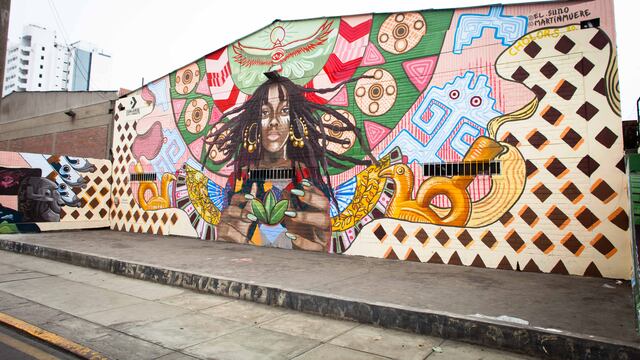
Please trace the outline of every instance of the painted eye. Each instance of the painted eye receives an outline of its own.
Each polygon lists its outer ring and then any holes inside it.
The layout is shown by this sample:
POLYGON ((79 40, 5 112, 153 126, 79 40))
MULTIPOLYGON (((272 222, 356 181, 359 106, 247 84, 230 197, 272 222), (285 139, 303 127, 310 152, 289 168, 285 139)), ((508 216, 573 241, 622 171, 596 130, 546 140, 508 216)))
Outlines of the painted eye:
POLYGON ((51 191, 50 190, 46 190, 45 192, 45 196, 51 196, 51 191))
POLYGON ((66 190, 67 186, 64 184, 60 184, 60 186, 59 186, 61 190, 66 190))
POLYGON ((482 103, 482 98, 478 96, 475 96, 471 98, 470 103, 472 106, 477 107, 481 105, 482 103))
POLYGON ((70 167, 67 165, 65 165, 62 167, 63 171, 68 172, 70 171, 70 167))
POLYGON ((283 113, 281 114, 288 115, 289 113, 289 108, 287 107, 283 107, 281 111, 283 113))
POLYGON ((453 91, 450 91, 449 96, 451 99, 455 99, 454 100, 459 98, 460 94, 458 90, 452 90, 453 91))
POLYGON ((264 119, 269 118, 269 110, 266 106, 261 109, 261 117, 264 119))

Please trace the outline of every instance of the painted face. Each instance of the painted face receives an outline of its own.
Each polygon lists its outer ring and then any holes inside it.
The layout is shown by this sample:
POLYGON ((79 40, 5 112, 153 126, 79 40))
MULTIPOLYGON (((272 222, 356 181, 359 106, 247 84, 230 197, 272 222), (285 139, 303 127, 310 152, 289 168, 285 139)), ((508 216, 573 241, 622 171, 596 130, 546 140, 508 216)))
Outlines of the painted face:
POLYGON ((282 89, 282 94, 279 94, 278 86, 274 84, 269 88, 268 95, 268 101, 262 105, 261 112, 261 131, 263 147, 267 151, 273 153, 280 151, 285 145, 287 141, 290 120, 289 116, 289 104, 286 90, 282 89), (280 98, 282 95, 282 101, 280 98))
POLYGON ((3 179, 0 182, 0 186, 9 188, 18 182, 12 177, 8 175, 5 176, 1 178, 3 179))
POLYGON ((81 201, 67 184, 57 178, 56 181, 58 185, 57 190, 61 198, 65 205, 77 207, 81 207, 81 201))

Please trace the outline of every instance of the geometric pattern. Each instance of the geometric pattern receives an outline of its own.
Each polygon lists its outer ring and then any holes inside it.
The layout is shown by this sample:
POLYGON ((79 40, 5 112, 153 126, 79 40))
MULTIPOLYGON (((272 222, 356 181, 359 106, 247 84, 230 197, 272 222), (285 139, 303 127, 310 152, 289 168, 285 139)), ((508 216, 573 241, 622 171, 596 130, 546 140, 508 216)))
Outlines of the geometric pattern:
POLYGON ((453 50, 453 54, 460 54, 465 47, 471 46, 474 41, 482 36, 486 28, 493 30, 495 39, 500 41, 503 46, 510 45, 523 35, 527 31, 528 18, 524 16, 507 16, 503 15, 503 6, 500 5, 496 6, 491 6, 488 14, 464 14, 460 16, 456 28, 453 50))
POLYGON ((436 55, 431 57, 416 59, 404 62, 402 66, 411 82, 414 84, 419 91, 423 91, 429 83, 434 72, 438 57, 436 55))
MULTIPOLYGON (((171 208, 150 211, 146 211, 140 207, 134 199, 135 194, 132 185, 129 181, 130 174, 136 161, 130 148, 137 134, 133 124, 143 116, 134 114, 127 116, 125 106, 120 107, 116 103, 114 118, 114 140, 112 150, 114 158, 112 172, 113 182, 112 180, 111 195, 110 226, 111 230, 166 235, 171 234, 195 237, 197 236, 186 215, 182 210, 171 208)), ((154 104, 147 104, 151 109, 142 109, 141 113, 146 112, 153 116, 154 104)), ((126 98, 118 101, 127 100, 126 98)))
POLYGON ((108 225, 109 218, 111 183, 111 161, 104 159, 88 159, 92 164, 96 166, 96 171, 92 172, 83 172, 82 174, 87 180, 87 187, 81 190, 77 195, 81 200, 83 206, 76 208, 72 208, 62 207, 60 222, 73 221, 89 221, 82 227, 98 227, 108 225), (101 221, 99 224, 95 221, 101 221))
POLYGON ((536 39, 514 56, 505 51, 496 64, 498 75, 528 87, 539 102, 536 112, 531 118, 520 122, 505 123, 495 136, 516 146, 526 160, 527 183, 520 199, 498 222, 483 228, 461 228, 414 223, 392 219, 375 220, 365 226, 346 254, 397 258, 405 261, 410 257, 426 262, 565 274, 627 278, 631 257, 629 249, 630 234, 624 170, 618 161, 623 152, 620 120, 610 107, 602 85, 612 47, 608 39, 603 43, 602 32, 597 29, 583 29, 578 31, 566 27, 560 29, 562 36, 536 39), (379 241, 373 231, 384 235, 384 241, 379 241), (402 240, 393 234, 403 234, 402 240), (562 61, 555 60, 562 54, 562 61))

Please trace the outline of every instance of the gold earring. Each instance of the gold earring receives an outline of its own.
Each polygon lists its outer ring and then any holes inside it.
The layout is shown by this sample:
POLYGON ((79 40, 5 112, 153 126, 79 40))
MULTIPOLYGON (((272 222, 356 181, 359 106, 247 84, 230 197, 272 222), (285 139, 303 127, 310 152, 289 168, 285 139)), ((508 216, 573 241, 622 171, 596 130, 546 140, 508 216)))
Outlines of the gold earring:
POLYGON ((293 125, 292 123, 290 126, 289 133, 289 137, 293 147, 297 147, 301 148, 304 147, 304 138, 306 138, 308 134, 308 132, 306 126, 300 117, 298 120, 302 125, 303 130, 303 134, 300 138, 296 137, 294 132, 293 125))
POLYGON ((253 153, 257 148, 257 145, 259 141, 257 131, 257 123, 252 123, 249 128, 245 128, 243 136, 243 146, 249 153, 253 153), (252 135, 254 127, 256 129, 254 139, 252 142, 250 138, 249 138, 251 134, 252 135))

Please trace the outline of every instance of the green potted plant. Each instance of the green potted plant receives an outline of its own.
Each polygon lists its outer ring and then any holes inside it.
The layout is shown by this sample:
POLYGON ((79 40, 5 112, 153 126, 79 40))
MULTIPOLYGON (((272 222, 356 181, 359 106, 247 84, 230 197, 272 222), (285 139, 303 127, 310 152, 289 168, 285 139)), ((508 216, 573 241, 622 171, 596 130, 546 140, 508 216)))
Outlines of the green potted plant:
POLYGON ((284 200, 277 201, 275 196, 272 191, 269 191, 265 197, 264 205, 261 200, 254 198, 251 202, 252 210, 253 214, 259 222, 268 225, 275 225, 280 223, 284 217, 289 205, 289 200, 282 199, 284 200))

